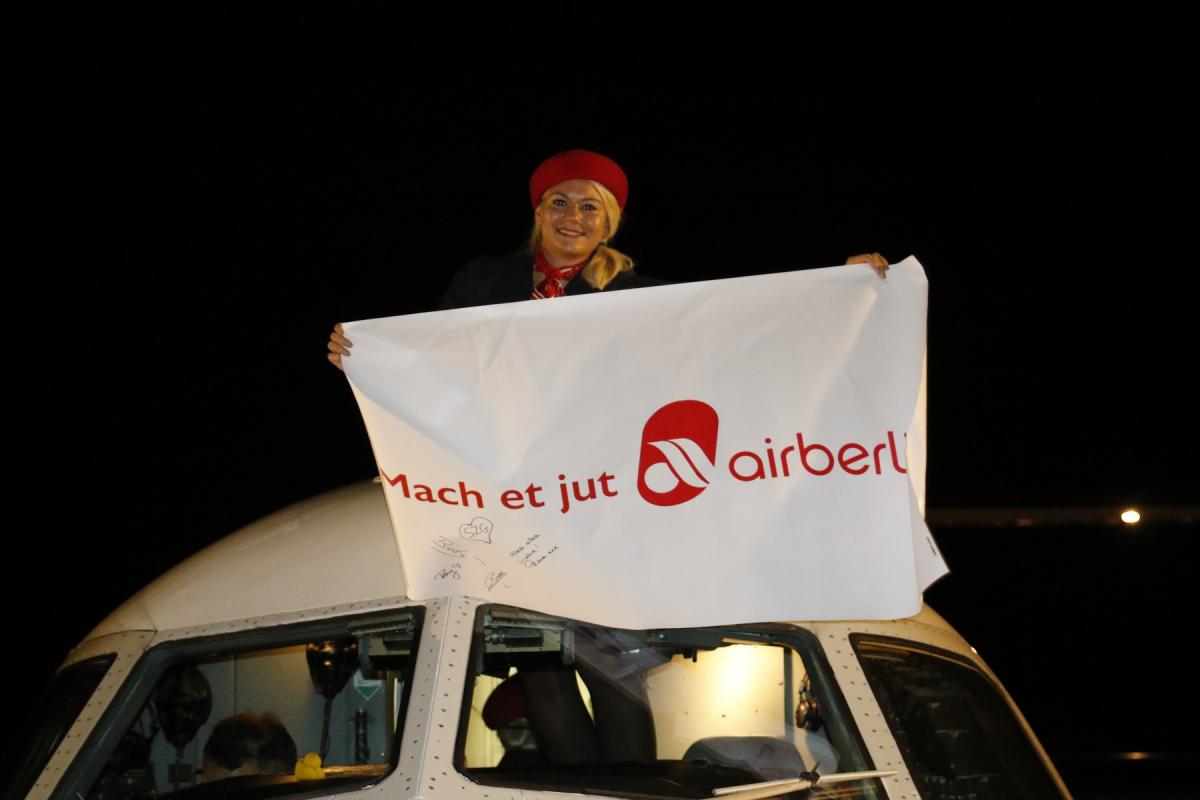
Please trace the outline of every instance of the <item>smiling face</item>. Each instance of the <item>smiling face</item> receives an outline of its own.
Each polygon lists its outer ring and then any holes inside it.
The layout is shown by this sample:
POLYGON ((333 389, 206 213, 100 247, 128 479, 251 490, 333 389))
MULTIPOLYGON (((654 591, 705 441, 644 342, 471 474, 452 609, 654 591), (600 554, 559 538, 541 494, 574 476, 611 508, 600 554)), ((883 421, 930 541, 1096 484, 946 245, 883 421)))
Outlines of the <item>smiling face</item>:
POLYGON ((541 234, 541 248, 548 262, 557 268, 579 263, 588 257, 602 241, 608 237, 610 228, 602 200, 591 181, 580 179, 573 179, 553 185, 547 190, 535 212, 535 222, 541 234))

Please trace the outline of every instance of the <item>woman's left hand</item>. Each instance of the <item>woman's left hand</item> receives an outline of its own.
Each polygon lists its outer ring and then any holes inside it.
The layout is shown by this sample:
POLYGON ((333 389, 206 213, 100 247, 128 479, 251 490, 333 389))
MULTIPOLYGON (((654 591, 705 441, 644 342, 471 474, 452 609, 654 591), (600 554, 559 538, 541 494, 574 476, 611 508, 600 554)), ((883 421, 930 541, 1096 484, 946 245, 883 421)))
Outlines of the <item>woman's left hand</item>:
POLYGON ((886 278, 886 274, 889 267, 888 261, 877 252, 855 255, 848 258, 845 263, 847 265, 863 263, 870 265, 880 278, 886 278))

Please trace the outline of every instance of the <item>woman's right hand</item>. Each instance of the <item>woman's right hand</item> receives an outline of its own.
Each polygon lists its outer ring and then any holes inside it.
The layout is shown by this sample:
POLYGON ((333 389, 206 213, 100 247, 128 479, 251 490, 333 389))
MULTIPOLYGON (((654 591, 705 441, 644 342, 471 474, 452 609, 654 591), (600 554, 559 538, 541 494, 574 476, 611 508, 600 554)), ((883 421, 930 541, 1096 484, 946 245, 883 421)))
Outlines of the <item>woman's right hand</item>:
POLYGON ((327 356, 328 360, 340 370, 344 370, 341 362, 343 356, 349 357, 352 342, 343 335, 343 327, 341 323, 337 323, 334 328, 329 342, 327 346, 329 352, 327 356))

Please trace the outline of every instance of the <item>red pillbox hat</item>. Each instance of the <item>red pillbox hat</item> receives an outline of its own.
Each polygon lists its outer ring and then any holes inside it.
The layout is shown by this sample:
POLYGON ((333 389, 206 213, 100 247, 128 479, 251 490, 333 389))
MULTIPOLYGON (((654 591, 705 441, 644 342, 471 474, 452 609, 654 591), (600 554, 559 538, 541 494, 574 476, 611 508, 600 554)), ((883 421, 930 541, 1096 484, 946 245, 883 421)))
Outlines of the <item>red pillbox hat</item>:
POLYGON ((585 150, 570 150, 549 157, 534 170, 530 180, 530 197, 532 206, 536 208, 545 192, 557 183, 575 179, 591 180, 604 186, 616 197, 619 207, 624 209, 628 193, 628 180, 623 170, 615 161, 598 153, 585 150))

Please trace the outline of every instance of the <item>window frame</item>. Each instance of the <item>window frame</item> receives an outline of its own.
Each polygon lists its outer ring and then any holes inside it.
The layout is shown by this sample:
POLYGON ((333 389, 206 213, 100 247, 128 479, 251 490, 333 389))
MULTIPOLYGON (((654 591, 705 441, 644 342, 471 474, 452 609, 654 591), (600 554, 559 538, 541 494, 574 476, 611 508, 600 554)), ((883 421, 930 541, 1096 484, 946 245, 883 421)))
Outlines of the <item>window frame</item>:
POLYGON ((23 752, 18 750, 25 758, 20 764, 13 760, 12 772, 4 785, 6 796, 27 796, 70 734, 71 729, 110 673, 118 658, 117 651, 107 651, 79 659, 60 667, 43 690, 29 718, 31 723, 51 705, 51 698, 59 695, 64 679, 78 680, 88 670, 103 666, 99 673, 86 675, 91 687, 85 695, 73 695, 71 705, 60 707, 63 712, 72 714, 71 718, 59 717, 59 724, 45 729, 44 718, 36 722, 40 734, 53 733, 51 737, 46 737, 44 746, 35 748, 35 742, 29 742, 23 752))
MULTIPOLYGON (((788 623, 772 622, 741 625, 705 626, 661 630, 707 630, 721 633, 726 639, 741 639, 748 643, 786 647, 795 653, 805 665, 828 719, 834 713, 841 729, 839 738, 847 745, 847 763, 840 765, 841 771, 868 771, 876 769, 872 756, 818 636, 805 628, 788 623)), ((668 795, 614 790, 608 793, 594 789, 584 794, 574 785, 552 785, 546 782, 534 784, 472 774, 471 768, 465 767, 465 753, 473 691, 481 659, 482 632, 488 612, 499 610, 587 625, 593 624, 499 603, 482 603, 476 609, 471 634, 472 640, 460 708, 452 764, 458 774, 475 785, 538 792, 546 791, 598 797, 642 797, 657 800, 678 800, 687 796, 682 794, 668 795)), ((870 779, 863 796, 883 800, 889 796, 880 779, 870 779)), ((606 629, 612 626, 594 625, 606 629)))
MULTIPOLYGON (((405 688, 397 715, 397 726, 391 745, 387 770, 377 783, 394 774, 399 765, 399 751, 409 710, 414 676, 427 610, 425 604, 414 604, 344 616, 167 641, 149 648, 138 658, 129 675, 106 708, 53 791, 52 797, 61 800, 87 797, 124 733, 142 711, 164 671, 181 660, 234 655, 347 635, 351 628, 384 620, 407 612, 415 615, 413 658, 406 671, 405 688)), ((287 793, 287 797, 324 796, 360 790, 371 782, 366 782, 287 793)))
POLYGON ((985 667, 966 656, 929 643, 879 634, 856 632, 849 635, 849 641, 872 697, 878 705, 889 735, 896 743, 896 748, 902 762, 912 781, 913 789, 919 798, 924 798, 917 776, 921 773, 910 760, 908 749, 902 746, 890 719, 880 700, 876 686, 864 662, 866 658, 860 648, 860 643, 890 647, 916 655, 940 660, 964 669, 970 674, 978 678, 1001 702, 1050 783, 1061 798, 1068 798, 1061 780, 1029 726, 1011 698, 998 681, 985 667))

